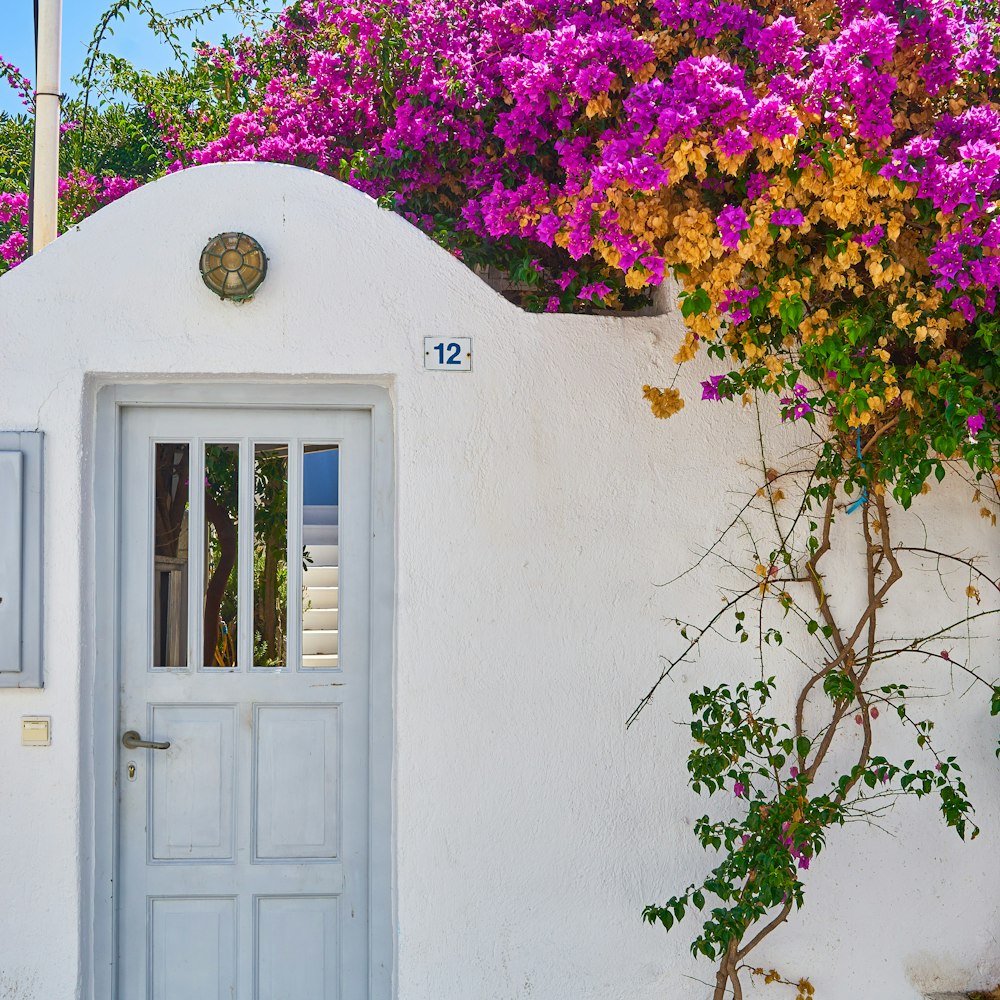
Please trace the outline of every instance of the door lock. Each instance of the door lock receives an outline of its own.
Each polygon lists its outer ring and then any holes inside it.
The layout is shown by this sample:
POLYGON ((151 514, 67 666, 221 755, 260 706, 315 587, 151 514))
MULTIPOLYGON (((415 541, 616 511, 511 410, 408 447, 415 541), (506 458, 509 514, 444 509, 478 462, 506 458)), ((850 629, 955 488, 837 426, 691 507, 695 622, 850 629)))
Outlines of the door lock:
POLYGON ((161 742, 143 740, 138 732, 133 730, 129 730, 124 733, 122 737, 122 744, 129 749, 143 748, 159 750, 167 750, 171 745, 169 741, 161 742))

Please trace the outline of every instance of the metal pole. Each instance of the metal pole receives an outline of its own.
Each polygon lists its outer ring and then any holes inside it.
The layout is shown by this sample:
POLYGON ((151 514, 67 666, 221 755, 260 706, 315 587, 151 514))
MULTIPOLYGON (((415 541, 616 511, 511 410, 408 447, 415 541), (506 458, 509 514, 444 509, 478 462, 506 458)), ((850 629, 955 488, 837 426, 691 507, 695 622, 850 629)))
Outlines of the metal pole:
POLYGON ((34 183, 32 213, 32 253, 36 253, 57 237, 60 122, 61 110, 60 73, 62 0, 37 0, 37 19, 34 160, 34 183))

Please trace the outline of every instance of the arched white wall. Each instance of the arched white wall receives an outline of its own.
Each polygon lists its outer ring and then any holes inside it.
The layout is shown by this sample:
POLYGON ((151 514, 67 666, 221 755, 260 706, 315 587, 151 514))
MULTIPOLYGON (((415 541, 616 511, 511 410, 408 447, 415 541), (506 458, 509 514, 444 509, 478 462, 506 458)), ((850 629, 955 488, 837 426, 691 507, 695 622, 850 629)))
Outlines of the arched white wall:
MULTIPOLYGON (((690 823, 708 807, 684 786, 686 690, 716 675, 753 677, 759 668, 738 650, 680 673, 627 734, 623 722, 654 676, 673 635, 667 619, 715 607, 720 594, 709 584, 661 588, 728 519, 738 491, 752 490, 759 449, 751 411, 699 402, 698 367, 681 371, 688 407, 668 422, 652 419, 640 385, 672 380, 678 316, 624 319, 525 315, 511 306, 402 220, 328 177, 284 166, 233 164, 175 174, 116 202, 0 281, 0 428, 45 431, 44 691, 0 690, 0 845, 0 995, 36 1000, 88 997, 89 793, 95 779, 79 725, 93 651, 93 503, 94 398, 98 384, 150 377, 324 382, 352 380, 388 386, 394 405, 397 513, 397 638, 395 716, 397 975, 399 1000, 677 1000, 707 997, 711 970, 687 955, 693 927, 665 934, 640 923, 640 911, 705 874, 711 862, 695 845, 690 823), (209 236, 236 228, 257 236, 270 256, 269 276, 254 301, 239 306, 217 300, 201 285, 197 256, 209 236), (423 371, 423 336, 473 337, 474 372, 448 375, 423 371), (20 716, 52 715, 54 743, 44 751, 19 746, 20 716)), ((862 828, 837 831, 809 874, 807 909, 770 940, 759 959, 793 977, 809 975, 825 1000, 911 1000, 922 989, 984 985, 998 979, 997 771, 982 698, 953 700, 940 729, 964 755, 984 834, 970 846, 941 830, 933 805, 901 806, 884 821, 893 837, 862 828)), ((921 514, 952 548, 997 549, 962 487, 925 499, 921 514)), ((923 600, 939 600, 931 574, 899 608, 901 628, 919 629, 923 600)), ((995 669, 996 626, 983 625, 980 656, 995 669)))

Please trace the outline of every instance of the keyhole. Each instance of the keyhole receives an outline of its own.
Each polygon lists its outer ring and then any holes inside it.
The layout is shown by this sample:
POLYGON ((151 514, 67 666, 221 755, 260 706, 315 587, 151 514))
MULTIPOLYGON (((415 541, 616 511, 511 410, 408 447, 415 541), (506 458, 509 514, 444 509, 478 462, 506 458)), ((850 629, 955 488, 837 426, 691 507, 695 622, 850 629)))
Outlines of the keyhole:
POLYGON ((134 762, 129 762, 127 766, 127 776, 129 781, 134 781, 136 776, 136 766, 134 762))

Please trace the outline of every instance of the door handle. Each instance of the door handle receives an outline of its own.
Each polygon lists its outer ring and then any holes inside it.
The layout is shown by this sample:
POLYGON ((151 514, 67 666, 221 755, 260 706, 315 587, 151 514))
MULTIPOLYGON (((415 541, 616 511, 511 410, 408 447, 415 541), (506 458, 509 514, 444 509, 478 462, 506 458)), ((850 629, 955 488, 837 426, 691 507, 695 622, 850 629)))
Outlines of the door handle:
POLYGON ((167 750, 171 745, 169 741, 161 742, 143 740, 138 732, 134 730, 129 730, 124 733, 122 737, 122 744, 129 749, 144 748, 158 750, 167 750))

